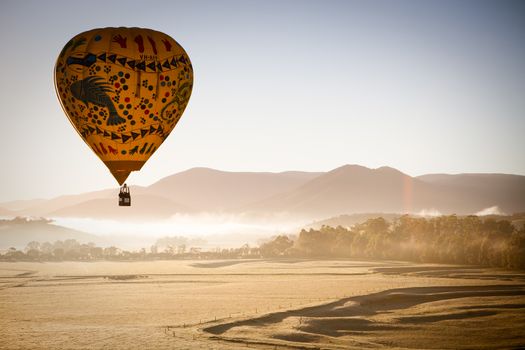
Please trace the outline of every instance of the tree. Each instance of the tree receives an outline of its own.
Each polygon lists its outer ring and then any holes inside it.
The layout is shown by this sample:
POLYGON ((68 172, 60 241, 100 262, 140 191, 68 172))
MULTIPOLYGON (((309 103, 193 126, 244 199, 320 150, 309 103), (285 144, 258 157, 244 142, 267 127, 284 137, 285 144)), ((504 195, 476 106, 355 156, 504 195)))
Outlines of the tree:
POLYGON ((285 255, 287 250, 293 246, 294 242, 288 237, 284 235, 280 235, 273 240, 269 242, 265 243, 260 246, 260 252, 262 256, 266 258, 277 257, 281 257, 285 255))
POLYGON ((41 250, 40 246, 41 246, 39 242, 33 241, 32 241, 28 243, 25 250, 27 251, 25 252, 31 251, 29 250, 33 250, 40 251, 41 250))

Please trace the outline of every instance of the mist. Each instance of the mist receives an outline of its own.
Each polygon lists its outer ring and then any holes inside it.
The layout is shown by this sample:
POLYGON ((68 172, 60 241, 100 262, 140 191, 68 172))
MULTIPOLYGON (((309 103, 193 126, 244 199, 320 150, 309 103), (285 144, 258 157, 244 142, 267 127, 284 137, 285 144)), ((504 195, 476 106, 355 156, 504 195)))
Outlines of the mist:
POLYGON ((258 219, 242 215, 205 213, 197 214, 176 214, 167 219, 152 221, 132 221, 128 222, 106 219, 78 218, 53 218, 55 224, 61 226, 92 234, 98 236, 110 245, 114 245, 128 249, 135 249, 152 246, 158 238, 166 237, 181 236, 192 239, 201 239, 207 243, 199 246, 203 248, 224 248, 237 247, 244 244, 255 245, 276 235, 283 234, 296 233, 306 222, 288 217, 282 217, 278 220, 266 218, 258 219))
POLYGON ((476 213, 475 215, 479 216, 498 215, 506 215, 505 213, 500 210, 498 206, 493 206, 484 209, 476 213))

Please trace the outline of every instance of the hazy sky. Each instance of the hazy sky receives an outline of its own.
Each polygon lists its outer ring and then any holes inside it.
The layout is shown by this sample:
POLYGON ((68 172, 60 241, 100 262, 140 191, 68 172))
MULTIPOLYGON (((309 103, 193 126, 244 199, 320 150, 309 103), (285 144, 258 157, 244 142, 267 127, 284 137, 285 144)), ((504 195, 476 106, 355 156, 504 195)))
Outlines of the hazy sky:
POLYGON ((196 166, 205 166, 224 170, 267 171, 300 170, 323 172, 350 162, 370 167, 389 165, 411 175, 428 173, 495 172, 525 174, 525 1, 212 1, 10 1, 0 0, 0 61, 3 73, 0 89, 1 156, 0 201, 75 193, 118 186, 109 171, 74 131, 59 105, 53 87, 53 67, 58 53, 72 36, 92 28, 112 26, 139 26, 163 31, 176 39, 188 52, 195 70, 195 85, 188 108, 175 130, 139 173, 132 173, 127 183, 147 185, 167 175, 196 166))

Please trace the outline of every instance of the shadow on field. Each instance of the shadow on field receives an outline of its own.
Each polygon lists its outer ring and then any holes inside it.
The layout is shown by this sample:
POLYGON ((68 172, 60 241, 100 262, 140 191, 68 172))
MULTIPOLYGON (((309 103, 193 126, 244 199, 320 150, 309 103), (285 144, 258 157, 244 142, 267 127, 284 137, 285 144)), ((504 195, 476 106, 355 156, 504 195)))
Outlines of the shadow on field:
POLYGON ((374 268, 372 272, 380 273, 387 275, 406 275, 423 277, 452 278, 486 280, 514 281, 525 282, 525 274, 516 273, 511 271, 502 269, 500 270, 493 269, 487 270, 486 268, 474 266, 473 267, 457 266, 402 266, 400 267, 382 267, 374 268), (497 274, 493 272, 497 270, 497 274), (486 272, 491 270, 491 273, 486 272))
MULTIPOLYGON (((274 313, 256 318, 231 322, 205 328, 204 331, 215 335, 220 335, 235 327, 248 326, 258 327, 281 322, 285 319, 291 317, 300 318, 300 324, 296 329, 313 334, 323 334, 333 336, 341 335, 348 331, 381 330, 389 330, 399 325, 383 325, 360 318, 364 316, 372 316, 397 310, 409 308, 420 304, 461 298, 488 297, 525 296, 525 285, 488 285, 484 286, 457 286, 421 287, 394 289, 368 295, 346 298, 327 304, 274 313)), ((479 317, 497 314, 499 311, 476 311, 445 315, 446 316, 412 317, 400 318, 401 323, 414 323, 433 322, 441 320, 458 318, 479 317)), ((472 308, 483 309, 485 305, 480 305, 472 308)), ((490 309, 498 309, 492 305, 490 309)), ((518 303, 516 308, 523 305, 518 303)))

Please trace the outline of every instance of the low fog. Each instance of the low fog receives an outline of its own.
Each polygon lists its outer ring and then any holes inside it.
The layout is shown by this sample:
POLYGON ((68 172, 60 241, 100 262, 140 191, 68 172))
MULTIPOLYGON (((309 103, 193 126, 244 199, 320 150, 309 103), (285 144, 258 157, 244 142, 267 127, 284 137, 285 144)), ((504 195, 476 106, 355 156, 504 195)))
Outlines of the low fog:
POLYGON ((156 242, 158 238, 180 236, 200 242, 198 246, 205 249, 238 247, 244 244, 256 245, 276 235, 297 233, 308 222, 284 217, 268 219, 260 219, 248 218, 241 215, 237 215, 202 213, 193 215, 189 214, 177 214, 166 220, 122 222, 124 221, 80 218, 54 218, 54 224, 99 236, 106 245, 114 245, 126 249, 136 249, 144 247, 149 247, 156 242))

